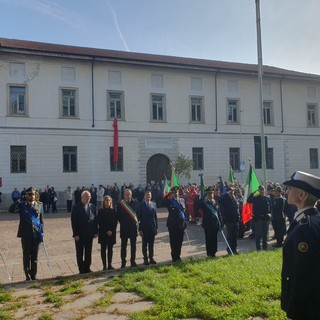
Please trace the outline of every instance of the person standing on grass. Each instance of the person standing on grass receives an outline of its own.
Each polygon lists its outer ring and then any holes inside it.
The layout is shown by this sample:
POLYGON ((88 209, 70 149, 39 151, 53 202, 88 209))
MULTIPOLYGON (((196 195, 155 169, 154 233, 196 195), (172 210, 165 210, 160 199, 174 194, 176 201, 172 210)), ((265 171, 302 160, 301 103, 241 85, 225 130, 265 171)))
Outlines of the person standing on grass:
POLYGON ((112 266, 113 248, 114 244, 116 244, 116 239, 117 217, 117 213, 113 206, 112 197, 108 195, 103 197, 102 206, 98 211, 98 229, 99 227, 98 236, 98 243, 100 243, 101 249, 101 257, 103 266, 103 270, 106 270, 108 267, 108 271, 115 268, 112 266), (108 252, 106 256, 106 251, 108 252), (108 256, 108 259, 105 257, 108 256))
POLYGON ((154 245, 155 237, 158 232, 158 224, 156 208, 156 204, 151 201, 152 197, 151 191, 147 189, 144 195, 144 200, 140 203, 139 207, 140 217, 139 229, 139 233, 142 238, 142 252, 144 261, 144 265, 155 264, 157 263, 154 259, 154 245))
POLYGON ((98 234, 98 229, 96 209, 94 205, 90 203, 91 195, 89 191, 86 190, 81 193, 81 203, 73 206, 71 214, 71 221, 74 241, 75 241, 77 263, 79 270, 80 274, 84 273, 88 273, 92 272, 90 268, 92 256, 92 250, 93 238, 96 238, 98 234))
POLYGON ((283 260, 281 278, 281 307, 286 313, 288 318, 295 320, 316 320, 320 319, 320 222, 320 215, 315 206, 316 201, 320 198, 320 177, 300 171, 296 171, 289 180, 283 183, 287 186, 288 203, 296 205, 298 211, 294 214, 294 219, 287 232, 287 236, 283 245, 283 260))
MULTIPOLYGON (((239 211, 239 203, 234 194, 234 187, 227 187, 227 193, 221 196, 218 201, 220 206, 223 223, 225 224, 227 233, 227 240, 229 244, 233 254, 237 254, 237 240, 239 233, 240 212, 239 211)), ((227 246, 227 251, 230 255, 231 253, 230 249, 227 246)))
POLYGON ((169 233, 169 237, 171 252, 172 262, 177 262, 181 260, 181 252, 185 230, 187 226, 186 214, 185 213, 184 201, 179 196, 179 187, 174 186, 168 194, 164 198, 168 212, 167 225, 169 233))
POLYGON ((205 234, 206 250, 208 257, 215 257, 217 252, 218 236, 218 232, 221 228, 221 219, 219 215, 218 205, 214 198, 215 189, 212 187, 208 187, 205 191, 205 197, 199 200, 199 209, 202 213, 202 226, 204 230, 205 234))

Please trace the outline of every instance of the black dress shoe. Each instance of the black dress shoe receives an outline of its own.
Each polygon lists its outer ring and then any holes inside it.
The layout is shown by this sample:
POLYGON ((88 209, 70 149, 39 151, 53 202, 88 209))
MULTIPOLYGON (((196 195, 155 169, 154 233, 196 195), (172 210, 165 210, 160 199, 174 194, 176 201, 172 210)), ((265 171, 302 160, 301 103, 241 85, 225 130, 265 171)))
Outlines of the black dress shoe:
POLYGON ((144 265, 149 265, 149 263, 147 259, 145 260, 144 261, 144 265))
POLYGON ((109 265, 108 268, 108 270, 114 270, 115 268, 111 265, 109 265))
POLYGON ((137 263, 134 261, 131 262, 131 267, 137 267, 137 263))
POLYGON ((154 259, 150 259, 150 264, 157 264, 157 263, 154 259))
POLYGON ((126 263, 122 263, 121 266, 122 269, 126 267, 126 263))

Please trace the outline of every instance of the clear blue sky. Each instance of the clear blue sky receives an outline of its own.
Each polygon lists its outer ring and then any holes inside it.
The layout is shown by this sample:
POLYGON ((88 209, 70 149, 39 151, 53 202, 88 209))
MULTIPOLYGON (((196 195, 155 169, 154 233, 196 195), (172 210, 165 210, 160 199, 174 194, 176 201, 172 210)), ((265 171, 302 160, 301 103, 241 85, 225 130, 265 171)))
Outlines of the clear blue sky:
MULTIPOLYGON (((257 48, 255 0, 0 0, 0 37, 90 47, 166 55, 179 56, 245 63, 257 63, 257 48)), ((320 75, 320 0, 260 0, 263 64, 320 75)))

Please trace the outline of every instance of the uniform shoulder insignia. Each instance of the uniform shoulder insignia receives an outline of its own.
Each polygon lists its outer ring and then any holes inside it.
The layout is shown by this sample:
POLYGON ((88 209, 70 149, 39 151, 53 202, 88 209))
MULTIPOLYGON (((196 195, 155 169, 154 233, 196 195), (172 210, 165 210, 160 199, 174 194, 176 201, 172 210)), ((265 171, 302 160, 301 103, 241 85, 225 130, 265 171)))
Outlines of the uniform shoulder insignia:
POLYGON ((310 224, 310 216, 309 215, 305 215, 299 222, 300 225, 310 224))
POLYGON ((298 245, 298 249, 300 252, 305 253, 307 252, 309 248, 307 243, 305 242, 300 242, 298 245))

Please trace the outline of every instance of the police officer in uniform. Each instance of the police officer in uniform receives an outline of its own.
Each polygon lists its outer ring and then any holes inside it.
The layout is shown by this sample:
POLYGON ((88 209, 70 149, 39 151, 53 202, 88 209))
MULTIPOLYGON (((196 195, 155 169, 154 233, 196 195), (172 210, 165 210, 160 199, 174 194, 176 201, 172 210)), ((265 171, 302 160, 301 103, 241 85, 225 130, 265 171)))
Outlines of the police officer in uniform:
POLYGON ((316 320, 320 319, 320 221, 320 215, 315 206, 316 201, 320 198, 320 177, 300 171, 296 171, 284 185, 288 186, 287 192, 289 204, 296 204, 298 211, 294 214, 294 219, 288 230, 286 239, 283 246, 282 286, 281 299, 281 307, 286 313, 288 318, 295 320, 316 320))
POLYGON ((218 232, 221 228, 221 219, 220 214, 218 211, 218 205, 215 201, 214 196, 214 188, 209 187, 205 190, 206 194, 204 198, 200 199, 199 204, 199 208, 202 212, 203 219, 202 220, 202 226, 204 229, 205 234, 206 250, 208 257, 215 257, 217 251, 218 239, 218 232))
POLYGON ((23 266, 27 281, 36 279, 37 269, 37 265, 38 251, 39 245, 43 240, 43 207, 41 202, 36 201, 36 196, 37 192, 34 187, 29 187, 25 193, 26 197, 26 201, 19 202, 18 207, 20 219, 18 230, 17 237, 21 238, 22 249, 23 253, 23 266))
POLYGON ((268 240, 269 227, 271 219, 271 201, 269 197, 265 196, 265 189, 263 185, 260 185, 256 191, 250 194, 247 200, 248 203, 252 203, 253 211, 252 215, 253 223, 255 234, 255 242, 257 251, 261 250, 261 241, 262 243, 262 249, 267 251, 268 247, 267 239, 268 240))
POLYGON ((175 186, 176 187, 172 187, 170 191, 164 198, 166 202, 166 206, 168 211, 167 225, 169 234, 169 238, 171 251, 172 262, 177 262, 181 260, 181 252, 183 241, 184 233, 187 226, 184 201, 179 197, 179 188, 175 186))

